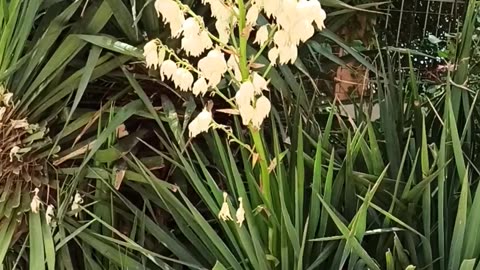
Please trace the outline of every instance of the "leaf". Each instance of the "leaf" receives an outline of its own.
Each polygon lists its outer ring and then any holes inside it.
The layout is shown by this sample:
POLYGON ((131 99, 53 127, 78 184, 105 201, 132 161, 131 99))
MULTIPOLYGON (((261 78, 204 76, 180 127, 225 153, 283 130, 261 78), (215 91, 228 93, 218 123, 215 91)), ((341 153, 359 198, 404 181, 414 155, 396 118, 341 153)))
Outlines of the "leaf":
POLYGON ((218 261, 217 261, 213 268, 211 269, 214 270, 227 270, 227 269, 223 264, 218 261))
POLYGON ((119 0, 106 0, 108 3, 116 20, 120 27, 130 40, 131 41, 139 41, 139 36, 135 32, 133 26, 135 25, 133 20, 133 16, 129 10, 126 6, 123 1, 119 0))
POLYGON ((100 47, 116 52, 126 55, 132 56, 140 59, 144 58, 142 50, 123 42, 118 41, 112 37, 101 35, 75 35, 76 37, 100 47))
POLYGON ((16 229, 17 222, 14 218, 10 219, 3 218, 2 221, 3 221, 0 225, 0 262, 3 262, 6 254, 11 244, 12 239, 15 231, 16 229))
POLYGON ((29 230, 30 248, 29 261, 30 269, 45 270, 45 256, 44 243, 40 213, 34 213, 32 210, 29 214, 29 230))
POLYGON ((470 259, 468 260, 464 260, 461 265, 459 270, 473 270, 475 265, 476 259, 470 259))
POLYGON ((49 270, 55 270, 56 255, 55 251, 54 242, 51 229, 49 225, 46 221, 45 218, 42 218, 42 228, 45 251, 45 255, 47 264, 49 270))
POLYGON ((462 249, 465 238, 466 220, 467 218, 468 200, 469 185, 468 178, 468 173, 465 173, 463 180, 462 185, 456 218, 455 219, 455 224, 452 236, 448 268, 451 269, 459 269, 463 255, 462 249))

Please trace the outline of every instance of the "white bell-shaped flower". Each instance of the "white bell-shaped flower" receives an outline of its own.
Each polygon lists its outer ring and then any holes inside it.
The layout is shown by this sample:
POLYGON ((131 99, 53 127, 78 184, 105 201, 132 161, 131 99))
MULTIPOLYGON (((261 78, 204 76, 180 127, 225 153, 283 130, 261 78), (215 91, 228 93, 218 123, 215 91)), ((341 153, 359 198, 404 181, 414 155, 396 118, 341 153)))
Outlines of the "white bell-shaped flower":
POLYGON ((242 120, 242 124, 246 126, 249 125, 254 115, 255 111, 255 110, 252 105, 248 104, 247 104, 239 107, 239 112, 242 120))
POLYGON ((160 61, 158 55, 158 48, 160 44, 157 40, 150 40, 144 47, 144 51, 143 55, 144 55, 147 67, 150 68, 152 67, 156 69, 160 61))
POLYGON ((168 79, 172 78, 173 74, 176 72, 177 68, 177 66, 175 62, 169 59, 169 60, 164 61, 161 65, 160 70, 160 74, 163 81, 164 77, 168 79))
POLYGON ((202 2, 210 4, 212 16, 216 18, 218 20, 228 20, 232 15, 231 9, 228 7, 224 0, 202 0, 202 2))
POLYGON ((198 21, 200 18, 189 17, 183 22, 182 27, 183 35, 186 36, 199 35, 201 28, 198 21))
POLYGON ((156 0, 154 5, 158 15, 162 15, 164 22, 169 23, 172 37, 178 37, 182 30, 182 25, 185 19, 184 14, 177 3, 173 0, 156 0))
POLYGON ((257 99, 255 106, 255 111, 251 121, 252 121, 252 125, 257 128, 261 128, 260 127, 264 119, 269 115, 271 108, 271 104, 269 100, 269 99, 264 96, 261 96, 261 97, 257 99))
POLYGON ((250 105, 252 101, 254 98, 255 92, 253 83, 251 81, 247 81, 242 83, 240 87, 235 96, 235 99, 238 106, 240 109, 243 105, 244 106, 250 105))
POLYGON ((257 30, 256 36, 254 42, 255 43, 260 44, 258 45, 263 46, 268 39, 269 35, 268 26, 266 25, 262 26, 257 30))
POLYGON ((207 132, 213 120, 211 112, 204 108, 200 114, 188 125, 189 132, 189 136, 192 138, 196 137, 199 134, 203 132, 207 132))
POLYGON ((293 44, 289 46, 279 47, 279 63, 281 64, 285 64, 289 63, 289 62, 293 64, 296 60, 298 56, 298 52, 297 47, 295 44, 293 44))
POLYGON ((274 34, 273 39, 274 43, 279 47, 287 46, 290 43, 289 38, 289 34, 287 31, 283 30, 279 30, 274 34))
POLYGON ((297 0, 282 0, 281 4, 281 8, 278 9, 276 14, 276 22, 284 29, 289 29, 290 26, 293 25, 296 20, 302 19, 298 13, 296 11, 297 4, 297 0))
POLYGON ((213 43, 209 35, 208 31, 204 30, 202 30, 199 35, 199 39, 201 47, 205 49, 209 49, 213 47, 213 43))
POLYGON ((276 47, 272 48, 271 48, 268 53, 268 58, 272 65, 276 65, 277 60, 279 56, 279 49, 276 47))
POLYGON ((198 35, 194 36, 186 36, 182 38, 181 42, 181 46, 184 51, 189 55, 196 57, 200 56, 204 51, 206 49, 202 46, 201 37, 198 35))
POLYGON ((207 55, 198 62, 198 68, 202 75, 204 77, 208 80, 209 86, 213 87, 217 86, 221 79, 224 73, 227 72, 228 68, 224 55, 219 49, 215 49, 210 51, 207 55))
POLYGON ((327 15, 324 9, 320 8, 318 15, 316 16, 314 20, 316 25, 319 30, 323 30, 325 27, 325 22, 327 15))
POLYGON ((205 49, 212 48, 213 44, 209 36, 207 31, 201 29, 201 24, 203 25, 201 18, 196 18, 190 17, 183 23, 182 27, 183 33, 183 37, 181 41, 182 49, 186 51, 187 55, 191 55, 195 57, 199 56, 199 55, 205 51, 205 49))
POLYGON ((229 21, 227 20, 217 20, 215 24, 215 27, 218 33, 220 42, 224 43, 224 44, 228 43, 230 36, 230 28, 229 21))
POLYGON ((182 91, 186 91, 190 90, 194 81, 194 77, 193 76, 187 69, 183 68, 178 68, 175 72, 172 77, 172 79, 175 85, 175 87, 179 88, 182 91))
POLYGON ((256 94, 261 94, 263 90, 268 90, 268 86, 267 88, 268 82, 263 77, 256 72, 253 72, 252 75, 252 80, 256 94))
POLYGON ((208 91, 208 87, 209 88, 205 78, 204 77, 200 77, 193 85, 192 91, 194 95, 198 96, 199 94, 203 95, 208 91))
POLYGON ((264 0, 263 3, 263 8, 267 17, 275 16, 275 15, 279 9, 280 10, 282 7, 279 0, 264 0))
POLYGON ((247 25, 256 25, 256 22, 258 18, 260 11, 259 7, 256 5, 252 5, 248 10, 246 16, 246 21, 247 25))
POLYGON ((307 41, 309 39, 314 35, 315 31, 314 26, 306 20, 302 20, 298 22, 297 23, 293 29, 293 33, 295 33, 295 35, 294 39, 296 40, 296 44, 298 45, 300 41, 303 42, 307 41))

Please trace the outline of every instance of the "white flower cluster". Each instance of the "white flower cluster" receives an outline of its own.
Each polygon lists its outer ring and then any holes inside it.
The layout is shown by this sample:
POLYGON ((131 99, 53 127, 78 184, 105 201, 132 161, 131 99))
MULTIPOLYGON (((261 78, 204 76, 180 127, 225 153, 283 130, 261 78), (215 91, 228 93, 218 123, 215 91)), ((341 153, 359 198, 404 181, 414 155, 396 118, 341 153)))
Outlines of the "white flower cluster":
POLYGON ((225 44, 228 42, 232 28, 236 25, 237 20, 238 10, 236 7, 228 5, 225 0, 202 0, 202 4, 209 4, 211 9, 212 16, 216 19, 215 27, 218 33, 218 37, 221 42, 225 44))
POLYGON ((182 24, 183 37, 181 41, 182 48, 186 51, 187 55, 191 55, 196 57, 201 55, 205 50, 210 48, 214 45, 211 39, 210 39, 208 31, 206 31, 203 25, 203 21, 200 16, 196 18, 190 17, 184 21, 183 26, 182 24))
MULTIPOLYGON (((294 63, 297 58, 298 53, 297 48, 300 42, 305 42, 315 34, 314 22, 320 31, 325 27, 324 22, 326 18, 326 13, 321 7, 320 2, 316 0, 257 0, 251 8, 258 10, 263 9, 266 15, 275 20, 279 30, 275 32, 273 39, 274 47, 270 49, 268 56, 270 61, 274 64, 278 61, 281 64, 294 63)), ((257 32, 256 40, 259 44, 265 41, 268 31, 264 28, 257 32)))
MULTIPOLYGON (((180 66, 174 61, 170 59, 163 61, 162 53, 158 53, 165 49, 158 40, 152 40, 145 45, 144 50, 144 55, 147 63, 147 67, 160 68, 160 75, 162 79, 170 79, 174 82, 175 87, 182 91, 191 91, 196 95, 203 95, 207 92, 209 88, 213 88, 217 86, 228 69, 224 54, 221 50, 217 48, 210 51, 208 53, 204 58, 200 59, 197 65, 197 68, 185 63, 178 63, 183 66, 180 66), (192 71, 198 74, 198 79, 195 81, 192 71)), ((190 50, 190 54, 197 53, 190 50)), ((194 40, 193 43, 199 45, 194 40)))
MULTIPOLYGON (((182 91, 192 91, 195 96, 203 95, 210 90, 215 90, 225 74, 230 74, 232 82, 236 83, 239 89, 234 98, 236 107, 242 119, 243 124, 259 129, 270 112, 271 102, 262 92, 268 90, 268 81, 257 72, 251 70, 256 59, 247 59, 248 55, 242 55, 242 51, 236 42, 229 43, 231 36, 235 29, 242 27, 238 32, 241 36, 235 38, 246 39, 253 28, 256 32, 254 43, 268 49, 268 57, 272 65, 292 63, 297 59, 297 47, 314 35, 315 25, 320 30, 324 28, 325 12, 321 7, 319 0, 251 0, 245 5, 237 5, 235 1, 217 0, 202 0, 202 3, 210 7, 212 17, 216 20, 215 24, 216 36, 209 32, 200 16, 196 16, 190 8, 177 0, 155 0, 155 6, 157 13, 165 23, 169 24, 172 38, 181 38, 181 48, 187 56, 200 57, 196 66, 177 56, 175 52, 165 46, 158 40, 152 40, 145 45, 144 54, 147 67, 155 69, 159 68, 161 80, 167 79, 172 80, 176 88, 182 91), (270 24, 264 25, 257 25, 258 18, 262 14, 269 19, 270 24), (229 55, 227 62, 225 52, 229 55)), ((205 109, 189 124, 189 131, 190 137, 194 137, 201 133, 209 130, 215 124, 210 109, 205 109)))
POLYGON ((235 96, 236 103, 238 107, 244 125, 252 124, 256 128, 260 128, 263 121, 268 115, 271 108, 271 104, 268 98, 265 97, 262 93, 263 90, 268 90, 267 85, 268 84, 266 80, 256 72, 253 71, 251 80, 246 81, 241 84, 240 87, 235 96))
POLYGON ((178 37, 181 32, 181 28, 185 20, 185 16, 181 8, 176 1, 170 0, 155 0, 155 7, 157 14, 162 16, 164 22, 169 24, 171 32, 172 37, 178 37))

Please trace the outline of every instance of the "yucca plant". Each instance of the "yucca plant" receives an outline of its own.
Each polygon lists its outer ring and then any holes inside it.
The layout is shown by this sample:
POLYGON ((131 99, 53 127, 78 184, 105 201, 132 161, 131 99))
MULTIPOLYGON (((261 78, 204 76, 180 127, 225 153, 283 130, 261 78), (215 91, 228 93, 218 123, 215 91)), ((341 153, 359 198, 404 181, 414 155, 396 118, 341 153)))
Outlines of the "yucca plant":
MULTIPOLYGON (((143 243, 149 234, 165 247, 159 248, 152 244, 148 251, 141 249, 142 254, 154 262, 157 257, 170 264, 194 268, 281 269, 343 269, 412 269, 419 267, 430 269, 478 269, 479 242, 474 231, 480 218, 474 210, 478 202, 478 183, 472 176, 478 177, 478 170, 464 140, 468 131, 458 131, 452 99, 451 79, 458 70, 447 76, 443 99, 439 99, 442 109, 433 109, 428 100, 420 98, 413 66, 408 79, 402 80, 392 76, 394 70, 383 55, 385 62, 379 64, 379 100, 382 112, 379 126, 360 122, 350 130, 343 127, 339 136, 346 147, 344 157, 339 157, 330 143, 332 114, 323 132, 310 127, 324 126, 311 119, 302 119, 299 114, 288 115, 294 120, 284 125, 275 110, 268 130, 259 135, 265 148, 261 158, 246 149, 233 144, 214 131, 186 150, 174 144, 167 153, 146 143, 150 149, 173 164, 169 174, 179 182, 177 187, 161 180, 135 157, 130 162, 131 168, 144 177, 144 184, 129 183, 130 187, 143 195, 143 203, 139 208, 117 192, 119 206, 125 203, 133 215, 141 215, 141 220, 130 231, 131 237, 143 243), (166 232, 167 221, 158 227, 152 205, 158 206, 176 225, 171 233, 166 232), (265 186, 261 184, 266 175, 270 181, 271 199, 264 196, 265 186), (234 223, 240 219, 234 215, 243 209, 246 219, 241 227, 234 223), (182 260, 176 261, 159 256, 160 252, 182 260), (266 160, 267 175, 262 173, 260 166, 266 160)), ((172 105, 167 105, 165 109, 169 126, 173 128, 184 126, 188 123, 176 117, 172 105)), ((242 142, 250 138, 243 132, 238 118, 234 128, 242 142)), ((86 229, 80 237, 88 238, 93 234, 86 229)), ((465 118, 474 123, 470 109, 465 118)), ((158 137, 162 144, 169 144, 164 138, 158 137)), ((134 83, 138 93, 142 93, 141 87, 134 83)))
MULTIPOLYGON (((84 1, 42 1, 19 0, 19 1, 1 1, 0 70, 1 97, 0 112, 1 147, 0 172, 0 264, 5 269, 22 268, 29 264, 31 269, 44 269, 46 260, 49 269, 55 269, 55 253, 51 227, 56 220, 60 221, 55 210, 59 198, 56 193, 63 194, 55 175, 54 166, 77 157, 82 154, 70 148, 77 134, 90 134, 88 124, 92 115, 88 109, 76 113, 84 93, 90 93, 87 89, 88 83, 112 71, 128 60, 129 57, 117 57, 109 53, 102 54, 102 50, 82 39, 80 34, 98 34, 112 17, 112 10, 106 2, 88 3, 84 1), (86 62, 82 60, 85 54, 88 58, 86 62)), ((66 190, 65 198, 70 206, 75 189, 66 190)), ((79 136, 76 141, 81 145, 89 144, 79 136)), ((124 91, 113 97, 112 101, 119 97, 124 91)))

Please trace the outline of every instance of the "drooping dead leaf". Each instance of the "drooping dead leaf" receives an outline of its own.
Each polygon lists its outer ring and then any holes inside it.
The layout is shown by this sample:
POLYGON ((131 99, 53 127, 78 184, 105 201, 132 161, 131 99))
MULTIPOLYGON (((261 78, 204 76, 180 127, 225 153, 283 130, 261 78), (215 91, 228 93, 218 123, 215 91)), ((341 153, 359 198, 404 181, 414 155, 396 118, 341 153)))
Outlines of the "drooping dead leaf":
POLYGON ((121 124, 118 128, 117 126, 116 135, 117 133, 117 138, 120 139, 128 135, 129 135, 129 133, 127 129, 126 128, 125 124, 121 124))
POLYGON ((83 154, 87 152, 87 150, 91 148, 96 141, 96 139, 88 144, 74 151, 73 151, 66 155, 54 161, 52 165, 57 166, 66 161, 70 159, 78 156, 83 154))
POLYGON ((29 126, 29 124, 26 119, 23 119, 19 120, 11 120, 11 124, 14 129, 27 129, 29 126))
POLYGON ((257 63, 253 62, 255 63, 250 63, 249 66, 253 69, 260 69, 265 67, 265 65, 260 63, 257 63))
POLYGON ((268 172, 270 173, 276 168, 277 164, 277 158, 275 158, 272 160, 271 161, 268 168, 268 172))
POLYGON ((17 155, 20 149, 20 147, 16 146, 14 146, 10 151, 9 155, 10 159, 10 162, 13 162, 15 156, 16 157, 18 158, 17 155))
POLYGON ((257 153, 252 153, 252 167, 256 167, 255 166, 259 158, 259 154, 257 153))
POLYGON ((3 104, 8 107, 11 105, 13 96, 13 93, 6 93, 8 94, 4 94, 2 100, 3 98, 3 104))
POLYGON ((219 109, 214 112, 226 113, 224 114, 238 115, 240 114, 238 110, 236 109, 231 109, 225 108, 227 109, 219 109))
POLYGON ((124 179, 126 171, 125 169, 116 169, 115 172, 115 182, 114 186, 116 190, 120 190, 119 189, 124 179))

